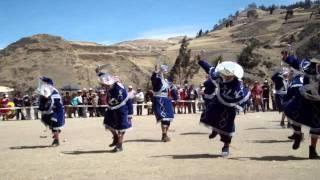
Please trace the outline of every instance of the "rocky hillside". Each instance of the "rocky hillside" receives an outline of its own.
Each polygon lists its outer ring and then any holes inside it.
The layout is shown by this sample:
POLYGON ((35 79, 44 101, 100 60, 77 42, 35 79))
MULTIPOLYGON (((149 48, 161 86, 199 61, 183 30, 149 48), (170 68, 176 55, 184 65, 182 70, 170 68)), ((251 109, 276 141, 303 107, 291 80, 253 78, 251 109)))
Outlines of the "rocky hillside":
MULTIPOLYGON (((179 50, 181 37, 171 38, 167 40, 149 40, 151 39, 128 41, 109 46, 86 42, 73 42, 67 41, 60 37, 44 34, 41 34, 21 39, 0 51, 0 84, 22 90, 28 90, 32 91, 37 85, 37 77, 45 75, 53 78, 59 88, 68 84, 77 84, 81 87, 94 87, 98 85, 94 71, 95 67, 99 64, 110 64, 109 71, 120 76, 121 80, 127 85, 131 84, 137 86, 146 86, 151 72, 158 61, 164 62, 173 65, 179 50), (161 57, 159 61, 159 54, 161 57)), ((189 40, 189 46, 192 50, 192 55, 194 55, 202 49, 206 50, 207 59, 213 63, 220 55, 225 60, 237 60, 238 56, 246 46, 253 42, 257 45, 254 49, 250 61, 254 61, 255 67, 245 67, 246 77, 253 80, 257 79, 268 78, 274 69, 280 67, 280 53, 288 44, 292 44, 292 49, 296 52, 299 57, 312 56, 320 54, 320 34, 320 15, 314 14, 310 20, 310 13, 318 9, 311 9, 307 10, 299 9, 295 9, 293 17, 285 20, 285 11, 280 9, 275 11, 271 16, 267 11, 257 10, 257 16, 253 18, 247 16, 246 11, 240 13, 234 20, 232 27, 222 27, 199 38, 189 40)), ((191 82, 195 84, 200 84, 206 76, 201 70, 191 82)))
MULTIPOLYGON (((194 54, 198 53, 202 49, 206 50, 207 58, 209 61, 214 62, 219 56, 223 56, 223 60, 229 60, 236 61, 239 55, 245 47, 253 42, 257 44, 256 48, 253 51, 252 61, 253 61, 257 64, 253 67, 245 67, 246 77, 251 80, 261 80, 264 78, 269 78, 275 69, 280 67, 280 52, 290 44, 292 45, 292 51, 296 53, 300 58, 318 55, 320 54, 320 14, 314 13, 311 19, 310 18, 311 11, 318 12, 320 8, 314 8, 309 10, 299 9, 294 9, 294 15, 286 21, 285 18, 285 10, 277 9, 271 16, 268 11, 257 10, 258 18, 248 18, 246 11, 240 13, 238 17, 232 21, 234 26, 226 28, 226 27, 221 28, 206 35, 189 41, 189 48, 191 48, 194 54)), ((179 45, 175 45, 170 47, 164 52, 170 59, 174 59, 177 55, 179 45)), ((201 82, 206 75, 201 70, 198 75, 191 81, 195 84, 201 82)))
POLYGON ((145 40, 140 40, 121 43, 113 46, 105 46, 94 43, 82 42, 69 42, 60 37, 44 34, 40 34, 29 37, 23 38, 12 44, 0 51, 0 84, 6 86, 13 87, 18 90, 24 91, 28 90, 32 91, 37 86, 37 78, 40 76, 48 76, 53 78, 59 88, 68 84, 77 84, 81 87, 94 87, 98 85, 94 70, 98 64, 110 64, 108 71, 119 75, 122 81, 127 84, 132 84, 138 86, 145 86, 149 75, 153 68, 156 58, 160 52, 175 43, 171 41, 145 40))

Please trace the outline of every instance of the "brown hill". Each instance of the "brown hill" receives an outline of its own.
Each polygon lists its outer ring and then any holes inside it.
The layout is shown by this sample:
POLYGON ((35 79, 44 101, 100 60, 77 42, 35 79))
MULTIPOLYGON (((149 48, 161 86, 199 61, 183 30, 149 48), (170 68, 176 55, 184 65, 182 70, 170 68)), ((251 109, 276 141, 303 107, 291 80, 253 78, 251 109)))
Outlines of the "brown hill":
POLYGON ((84 42, 70 42, 65 40, 60 37, 44 34, 40 34, 29 37, 23 38, 0 51, 0 84, 15 88, 22 91, 33 90, 37 84, 37 77, 46 75, 53 78, 59 88, 68 84, 77 84, 81 87, 93 87, 97 86, 97 82, 94 70, 98 64, 111 64, 109 71, 118 75, 124 83, 139 86, 144 86, 149 75, 154 65, 155 60, 160 51, 173 44, 172 42, 149 40, 143 40, 127 42, 112 46, 105 46, 94 43, 84 42))

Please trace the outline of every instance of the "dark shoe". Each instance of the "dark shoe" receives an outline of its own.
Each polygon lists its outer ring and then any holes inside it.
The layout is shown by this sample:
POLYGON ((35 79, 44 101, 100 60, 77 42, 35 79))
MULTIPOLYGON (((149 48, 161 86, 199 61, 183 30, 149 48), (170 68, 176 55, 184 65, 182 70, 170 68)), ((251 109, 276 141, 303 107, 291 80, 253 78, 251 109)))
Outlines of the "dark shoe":
MULTIPOLYGON (((290 135, 292 136, 288 136, 288 139, 293 140, 295 139, 295 134, 290 135)), ((304 137, 304 136, 303 132, 302 135, 302 141, 304 137)))
POLYGON ((294 134, 290 135, 292 136, 288 136, 288 139, 293 140, 294 140, 294 134))
POLYGON ((209 139, 212 139, 216 137, 217 136, 217 132, 213 131, 212 132, 209 136, 209 139))
POLYGON ((285 128, 285 124, 283 120, 282 122, 281 120, 280 125, 282 128, 285 128))
POLYGON ((222 149, 221 157, 222 155, 222 157, 226 157, 229 156, 229 146, 224 146, 222 149))
POLYGON ((162 140, 164 142, 169 142, 170 140, 170 138, 165 134, 163 134, 162 137, 161 141, 162 140))
POLYGON ((123 150, 122 146, 117 146, 111 151, 115 153, 123 151, 123 150))
POLYGON ((117 138, 114 137, 112 143, 108 145, 110 146, 108 147, 113 147, 117 145, 117 138))
POLYGON ((287 128, 291 128, 291 123, 288 123, 287 126, 287 128))
POLYGON ((60 145, 59 140, 60 139, 54 139, 51 145, 52 146, 59 146, 60 145))
POLYGON ((316 148, 312 146, 309 146, 309 159, 320 159, 320 155, 319 157, 316 151, 316 148))
POLYGON ((293 139, 294 137, 294 142, 292 148, 292 149, 297 150, 300 146, 300 145, 302 138, 302 134, 294 134, 293 137, 294 135, 293 139))

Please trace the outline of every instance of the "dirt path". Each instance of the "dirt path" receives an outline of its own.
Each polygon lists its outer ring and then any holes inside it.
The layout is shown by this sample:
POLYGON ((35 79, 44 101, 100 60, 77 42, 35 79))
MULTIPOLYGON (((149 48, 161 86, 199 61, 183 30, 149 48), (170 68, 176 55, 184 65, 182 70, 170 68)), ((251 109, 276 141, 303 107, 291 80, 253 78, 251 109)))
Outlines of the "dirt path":
POLYGON ((249 179, 282 180, 289 179, 318 180, 320 176, 320 161, 308 160, 308 140, 302 143, 301 148, 296 151, 291 150, 291 142, 286 138, 292 132, 287 129, 280 129, 278 120, 281 116, 277 113, 254 113, 256 114, 241 115, 237 117, 237 134, 233 140, 230 158, 219 157, 222 145, 218 138, 211 140, 207 139, 209 130, 199 125, 199 114, 193 115, 178 115, 170 133, 172 141, 168 143, 160 143, 160 126, 155 124, 154 116, 135 117, 133 129, 126 134, 126 141, 123 152, 116 154, 110 153, 107 146, 111 141, 111 135, 102 128, 102 119, 67 119, 67 126, 63 129, 62 139, 67 140, 59 147, 53 148, 44 146, 52 143, 50 138, 43 139, 39 137, 44 128, 39 121, 24 121, 0 122, 0 180, 23 179, 119 179, 141 180, 170 179, 174 180, 185 179, 216 179, 220 180, 229 179, 249 179))

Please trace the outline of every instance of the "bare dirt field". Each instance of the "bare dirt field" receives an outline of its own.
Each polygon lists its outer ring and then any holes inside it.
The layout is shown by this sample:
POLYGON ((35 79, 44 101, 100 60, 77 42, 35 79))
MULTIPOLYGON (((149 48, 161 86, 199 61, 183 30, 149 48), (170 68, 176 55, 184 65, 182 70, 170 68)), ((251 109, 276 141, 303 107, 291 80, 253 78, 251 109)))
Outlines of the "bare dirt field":
POLYGON ((220 180, 229 179, 290 180, 294 179, 313 180, 318 180, 320 176, 320 160, 308 160, 308 138, 303 142, 299 150, 295 151, 291 149, 292 142, 286 138, 291 134, 291 130, 280 128, 279 123, 280 114, 273 112, 266 113, 253 113, 238 116, 236 120, 237 126, 237 133, 233 139, 230 158, 221 158, 220 153, 222 145, 218 137, 212 141, 208 139, 208 129, 199 125, 199 114, 191 115, 177 115, 170 132, 172 142, 164 143, 160 141, 161 136, 159 124, 156 124, 153 116, 134 117, 134 128, 127 133, 125 138, 124 151, 116 154, 110 152, 108 145, 111 141, 111 134, 105 131, 102 125, 102 118, 86 119, 68 119, 61 137, 63 141, 59 147, 47 147, 51 142, 51 138, 39 138, 45 128, 38 120, 0 122, 0 180, 13 179, 77 179, 117 179, 144 180, 171 179, 175 180, 186 179, 216 179, 220 180))

